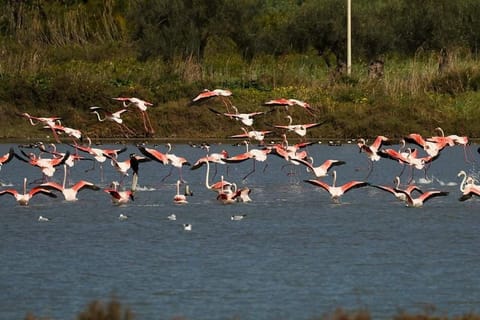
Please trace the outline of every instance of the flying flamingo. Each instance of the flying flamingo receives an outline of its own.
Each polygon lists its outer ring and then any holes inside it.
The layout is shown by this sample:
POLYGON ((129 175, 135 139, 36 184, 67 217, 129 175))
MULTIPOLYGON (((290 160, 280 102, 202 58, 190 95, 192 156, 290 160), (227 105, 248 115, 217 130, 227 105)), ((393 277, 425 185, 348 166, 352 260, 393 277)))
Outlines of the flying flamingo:
POLYGON ((235 110, 235 113, 231 113, 225 112, 227 113, 222 113, 211 108, 208 109, 218 115, 223 115, 231 119, 236 119, 234 120, 241 121, 244 125, 252 127, 254 119, 257 116, 266 114, 268 112, 259 112, 243 113, 239 113, 237 108, 234 106, 231 107, 235 110))
POLYGON ((33 116, 28 113, 18 113, 17 115, 24 118, 28 119, 31 125, 35 126, 40 123, 50 128, 51 129, 55 139, 57 143, 60 143, 60 140, 55 129, 52 127, 56 126, 56 121, 58 121, 62 119, 59 117, 39 117, 33 116))
POLYGON ((123 119, 121 117, 123 113, 128 111, 128 109, 124 108, 115 112, 110 112, 100 107, 94 106, 89 109, 93 111, 91 112, 96 115, 99 122, 107 121, 111 121, 114 122, 119 125, 122 131, 127 138, 129 134, 134 136, 136 133, 126 125, 123 123, 123 119), (101 111, 100 110, 104 112, 104 118, 101 118, 99 111, 101 111))
POLYGON ((313 173, 317 178, 322 177, 324 177, 328 175, 328 171, 335 166, 346 164, 346 162, 344 161, 339 160, 329 159, 325 161, 319 166, 314 167, 313 164, 313 157, 309 157, 310 161, 308 161, 299 158, 291 159, 293 162, 297 162, 306 166, 308 171, 313 173))
MULTIPOLYGON (((117 181, 113 181, 111 184, 110 188, 108 188, 104 189, 104 192, 109 193, 111 196, 112 203, 116 205, 120 205, 128 203, 130 199, 131 200, 134 201, 134 191, 130 190, 118 191, 119 184, 117 181)), ((133 186, 132 189, 134 188, 133 186)))
POLYGON ((314 115, 313 111, 314 111, 312 107, 306 102, 300 100, 294 99, 289 99, 282 98, 278 99, 275 99, 265 102, 264 105, 271 106, 284 106, 287 111, 289 106, 293 106, 295 105, 301 107, 305 110, 311 115, 314 115))
POLYGON ((28 158, 28 160, 23 158, 15 153, 14 155, 16 158, 33 166, 40 168, 44 178, 49 178, 53 176, 56 170, 56 166, 63 165, 70 155, 68 150, 63 157, 49 158, 42 158, 38 156, 33 153, 26 154, 22 149, 21 152, 24 156, 28 158))
MULTIPOLYGON (((216 176, 217 172, 217 164, 226 164, 225 160, 229 155, 227 151, 223 150, 219 153, 209 153, 210 147, 208 146, 203 147, 207 150, 207 155, 204 157, 199 158, 191 167, 191 170, 195 170, 199 168, 205 164, 206 162, 210 162, 215 164, 215 172, 213 176, 214 177, 216 176)), ((228 171, 228 166, 227 169, 228 171)))
POLYGON ((423 193, 419 196, 417 198, 413 198, 412 195, 405 191, 401 190, 398 191, 403 192, 406 196, 406 198, 405 202, 407 207, 422 207, 423 205, 426 201, 435 197, 442 196, 446 196, 450 193, 446 192, 437 190, 427 191, 423 193))
POLYGON ((262 145, 264 144, 264 139, 267 134, 272 133, 272 131, 265 130, 261 131, 255 130, 248 131, 246 128, 242 127, 241 126, 241 130, 245 133, 229 136, 232 138, 246 138, 253 139, 257 141, 262 145))
POLYGON ((12 146, 9 150, 9 152, 0 157, 0 171, 2 167, 2 166, 7 163, 11 161, 14 156, 14 150, 12 146))
POLYGON ((175 204, 187 204, 188 202, 185 194, 180 194, 180 187, 181 181, 179 180, 177 180, 176 187, 176 195, 175 195, 173 200, 175 204))
POLYGON ((291 116, 289 115, 285 117, 289 120, 289 125, 274 125, 275 128, 285 129, 288 131, 292 131, 294 132, 301 137, 305 137, 308 129, 319 126, 325 123, 326 121, 316 123, 298 124, 292 124, 293 120, 291 116))
POLYGON ((163 181, 170 176, 174 167, 178 168, 180 180, 183 182, 182 171, 182 167, 185 165, 191 166, 190 165, 186 158, 175 155, 170 153, 172 148, 172 144, 168 143, 166 145, 168 149, 165 154, 158 151, 154 149, 148 148, 142 146, 138 146, 139 150, 146 156, 158 162, 160 162, 167 166, 168 164, 172 165, 170 172, 166 176, 162 178, 162 182, 163 181))
POLYGON ((123 161, 118 161, 116 157, 112 157, 108 156, 111 160, 112 165, 121 175, 120 185, 123 183, 123 179, 127 176, 128 176, 128 170, 132 169, 133 173, 138 175, 139 165, 139 163, 148 162, 152 160, 149 158, 144 157, 136 155, 135 153, 130 153, 129 158, 123 161))
POLYGON ((143 121, 145 132, 150 135, 155 133, 155 132, 153 128, 149 117, 147 113, 147 110, 149 106, 153 106, 153 104, 135 97, 116 97, 118 98, 113 98, 114 100, 121 101, 123 102, 123 106, 126 108, 131 104, 135 105, 141 113, 143 121))
POLYGON ((385 144, 390 139, 382 135, 380 135, 376 137, 374 141, 371 145, 367 145, 365 139, 362 138, 358 139, 357 145, 359 148, 359 152, 365 152, 369 160, 369 166, 368 173, 366 177, 367 178, 369 177, 373 169, 373 163, 380 160, 381 158, 379 154, 378 156, 378 152, 383 144, 385 144))
POLYGON ((467 176, 466 172, 462 170, 458 173, 457 177, 464 176, 462 181, 460 185, 460 191, 462 192, 462 196, 459 199, 459 201, 464 201, 470 199, 473 195, 478 196, 480 197, 480 186, 475 184, 474 178, 470 176, 467 176))
POLYGON ((62 192, 63 195, 66 201, 74 201, 78 200, 77 196, 78 192, 84 189, 99 190, 100 188, 92 183, 84 180, 79 181, 71 187, 66 187, 67 172, 66 165, 64 165, 64 175, 63 184, 61 185, 55 182, 48 182, 40 185, 40 187, 50 190, 56 190, 62 192))
POLYGON ((53 198, 54 198, 58 197, 52 192, 39 186, 32 188, 27 194, 27 178, 24 178, 23 193, 23 194, 14 189, 8 189, 0 191, 0 196, 7 194, 9 194, 13 196, 19 205, 24 206, 28 206, 29 202, 35 195, 39 194, 43 194, 53 198))
MULTIPOLYGON (((64 133, 70 137, 82 141, 83 138, 82 133, 80 130, 64 126, 61 124, 60 120, 57 120, 55 124, 52 126, 48 125, 43 127, 45 128, 49 128, 54 131, 53 132, 57 133, 57 138, 58 136, 58 132, 63 133, 64 133)), ((56 142, 60 143, 60 140, 56 142)))
POLYGON ((394 180, 395 184, 395 186, 391 187, 390 186, 378 185, 371 184, 371 186, 390 193, 395 196, 395 198, 402 201, 406 201, 407 200, 406 193, 410 194, 410 195, 415 191, 420 192, 418 193, 423 193, 423 192, 420 188, 415 185, 409 184, 406 188, 401 190, 400 187, 400 177, 396 176, 394 180))
POLYGON ((229 90, 223 89, 216 89, 212 90, 204 89, 204 91, 199 94, 194 98, 192 99, 191 104, 191 105, 200 101, 212 99, 211 98, 219 97, 225 106, 228 112, 233 105, 229 98, 232 94, 233 93, 229 90))
MULTIPOLYGON (((256 161, 263 162, 267 161, 267 155, 273 150, 269 148, 257 149, 253 149, 249 150, 248 145, 250 144, 246 141, 243 142, 246 146, 246 152, 224 159, 225 163, 239 163, 251 159, 253 160, 253 165, 252 170, 243 177, 243 181, 251 174, 255 171, 255 165, 256 161)), ((268 165, 267 162, 263 170, 265 170, 268 165)))
POLYGON ((330 195, 332 200, 336 203, 340 203, 340 198, 347 192, 353 189, 358 188, 364 187, 369 185, 369 183, 365 181, 350 181, 340 186, 336 186, 336 171, 334 170, 332 171, 333 179, 332 185, 328 185, 328 184, 320 180, 315 179, 303 180, 306 182, 311 184, 322 188, 327 191, 330 195))

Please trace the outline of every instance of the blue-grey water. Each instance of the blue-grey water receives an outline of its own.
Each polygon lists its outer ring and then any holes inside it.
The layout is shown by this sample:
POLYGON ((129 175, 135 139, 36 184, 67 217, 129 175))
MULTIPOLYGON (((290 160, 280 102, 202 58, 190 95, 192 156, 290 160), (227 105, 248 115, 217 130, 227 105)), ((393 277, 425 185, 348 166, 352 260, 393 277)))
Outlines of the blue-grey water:
MULTIPOLYGON (((423 190, 438 189, 450 192, 448 196, 431 199, 421 208, 408 208, 389 194, 373 187, 352 190, 344 195, 340 204, 334 204, 326 192, 302 181, 314 177, 301 166, 282 168, 286 161, 271 154, 266 163, 257 163, 255 172, 242 181, 252 167, 252 160, 238 164, 219 165, 214 179, 211 166, 210 182, 219 180, 222 174, 228 180, 251 189, 252 202, 223 205, 217 202, 215 193, 205 187, 205 167, 195 170, 184 167, 183 176, 193 193, 187 205, 174 205, 173 199, 178 172, 175 168, 169 178, 161 181, 171 168, 157 162, 141 163, 139 188, 134 201, 122 206, 113 205, 108 194, 102 191, 82 190, 77 202, 65 202, 62 198, 52 199, 41 195, 34 197, 28 207, 20 207, 10 195, 0 196, 0 319, 21 319, 28 313, 51 319, 73 319, 93 300, 109 301, 113 297, 133 311, 136 319, 170 319, 178 316, 193 319, 307 319, 331 313, 338 307, 348 310, 367 309, 375 319, 391 318, 399 312, 421 313, 434 307, 434 314, 453 316, 480 311, 479 199, 458 202, 460 178, 456 176, 460 169, 477 176, 477 164, 465 162, 463 147, 455 146, 444 150, 431 166, 426 180, 421 171, 415 171, 414 180, 423 190), (230 220, 233 214, 247 214, 241 222, 230 220), (192 232, 183 231, 182 223, 192 223, 192 232), (38 222, 39 215, 50 217, 50 222, 38 222), (120 212, 129 216, 127 221, 118 220, 120 212), (172 212, 177 215, 176 222, 166 219, 172 212)), ((327 159, 346 160, 346 165, 337 167, 337 185, 350 180, 362 180, 367 176, 368 159, 354 144, 338 147, 317 144, 307 147, 317 165, 327 159)), ((39 169, 15 159, 1 168, 0 179, 7 187, 21 190, 24 176, 31 181, 42 177, 39 169)), ((104 166, 105 179, 101 182, 99 169, 85 172, 92 165, 92 161, 82 161, 70 170, 72 182, 83 179, 105 186, 120 177, 107 160, 104 166)), ((368 181, 391 186, 402 166, 391 160, 383 159, 375 163, 368 181)), ((193 164, 206 150, 185 145, 174 145, 172 152, 185 157, 193 164)), ((243 152, 246 148, 225 144, 211 146, 211 152, 219 152, 224 148, 232 155, 243 152)), ((129 150, 118 157, 125 160, 130 152, 139 152, 134 145, 128 145, 129 150)), ((63 168, 59 167, 53 179, 62 183, 63 168)), ((480 161, 476 146, 471 146, 473 160, 480 161)), ((0 145, 0 154, 6 153, 11 145, 0 145)), ((405 184, 410 172, 406 170, 401 177, 405 184)), ((59 150, 72 150, 63 144, 59 150)), ((125 179, 127 186, 131 180, 130 176, 125 179)), ((155 147, 164 152, 165 146, 155 147)))

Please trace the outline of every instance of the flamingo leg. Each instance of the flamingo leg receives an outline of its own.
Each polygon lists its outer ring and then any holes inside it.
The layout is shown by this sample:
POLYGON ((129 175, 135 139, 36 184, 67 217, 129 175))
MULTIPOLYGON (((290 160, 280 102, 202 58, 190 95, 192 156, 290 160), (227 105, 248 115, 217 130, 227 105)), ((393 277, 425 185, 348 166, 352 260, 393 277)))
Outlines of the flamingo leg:
POLYGON ((248 174, 243 177, 243 181, 244 180, 250 175, 255 172, 255 170, 256 164, 255 166, 256 161, 255 159, 251 159, 253 160, 253 165, 252 169, 248 174))
POLYGON ((162 182, 166 180, 166 177, 167 179, 170 175, 171 176, 173 169, 173 167, 170 167, 170 170, 168 174, 161 179, 162 182))

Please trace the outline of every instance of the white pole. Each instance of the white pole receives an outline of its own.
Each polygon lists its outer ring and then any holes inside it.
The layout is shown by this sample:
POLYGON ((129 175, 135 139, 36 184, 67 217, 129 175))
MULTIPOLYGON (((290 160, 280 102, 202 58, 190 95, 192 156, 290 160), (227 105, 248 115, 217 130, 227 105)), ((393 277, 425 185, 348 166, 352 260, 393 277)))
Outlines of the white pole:
POLYGON ((347 74, 350 75, 351 73, 351 0, 347 0, 347 74))

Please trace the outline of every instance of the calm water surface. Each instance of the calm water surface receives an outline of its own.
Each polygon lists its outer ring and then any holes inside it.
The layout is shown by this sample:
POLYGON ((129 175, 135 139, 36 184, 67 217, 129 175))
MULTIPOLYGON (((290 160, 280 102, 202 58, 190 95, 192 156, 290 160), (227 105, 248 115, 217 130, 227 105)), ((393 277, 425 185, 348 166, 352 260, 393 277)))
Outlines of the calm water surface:
MULTIPOLYGON (((338 306, 348 310, 368 309, 375 319, 391 318, 401 310, 412 313, 434 306, 436 314, 451 316, 480 311, 479 199, 459 202, 459 169, 477 175, 477 165, 465 162, 462 147, 446 149, 430 168, 429 179, 424 179, 420 171, 415 172, 415 180, 424 190, 439 189, 451 192, 447 197, 434 198, 422 208, 407 208, 389 194, 372 187, 353 190, 345 195, 340 204, 333 204, 326 192, 302 181, 313 177, 301 166, 295 166, 295 174, 288 174, 292 168, 282 168, 284 161, 271 155, 267 167, 263 172, 264 163, 257 163, 255 173, 242 180, 252 167, 252 161, 234 165, 220 166, 214 180, 211 167, 211 182, 225 175, 228 180, 250 187, 252 202, 224 205, 217 202, 213 192, 205 188, 205 168, 194 170, 185 169, 183 175, 194 194, 187 205, 180 206, 172 203, 178 171, 161 182, 171 169, 153 161, 140 166, 140 188, 134 201, 124 206, 113 206, 106 192, 86 190, 79 193, 79 200, 73 203, 41 196, 33 198, 29 207, 19 207, 9 195, 1 196, 0 253, 0 319, 22 319, 28 311, 37 316, 55 319, 72 319, 92 301, 98 299, 107 301, 113 296, 133 311, 137 319, 170 319, 179 315, 190 319, 305 319, 333 312, 338 306), (232 214, 248 214, 242 222, 229 220, 232 214), (48 223, 37 222, 39 214, 51 218, 48 223), (183 230, 182 223, 192 223, 191 233, 183 230), (178 216, 176 222, 166 219, 172 212, 178 216), (118 219, 121 212, 130 218, 124 222, 118 219)), ((359 154, 356 145, 333 147, 316 144, 308 148, 317 165, 329 158, 347 161, 346 165, 337 167, 337 184, 366 178, 368 164, 365 154, 359 154)), ((12 188, 21 189, 24 176, 33 181, 41 176, 39 170, 15 159, 0 170, 0 180, 12 188)), ((101 183, 99 170, 84 173, 93 163, 85 160, 71 170, 73 182, 83 178, 103 186, 119 177, 110 164, 105 162, 105 180, 101 183)), ((375 165, 368 181, 390 185, 401 169, 399 163, 383 159, 375 165)), ((192 163, 205 154, 204 150, 186 145, 175 145, 172 152, 185 157, 192 163)), ((226 145, 213 145, 210 152, 218 152, 224 147, 232 155, 243 152, 245 148, 226 145)), ((118 159, 125 160, 130 152, 139 152, 134 145, 118 159)), ((63 169, 59 168, 53 179, 62 182, 63 169)), ((0 145, 0 154, 6 153, 10 145, 0 145)), ((401 178, 406 182, 409 172, 405 171, 401 178)), ((478 161, 480 156, 476 153, 472 156, 478 161)))

